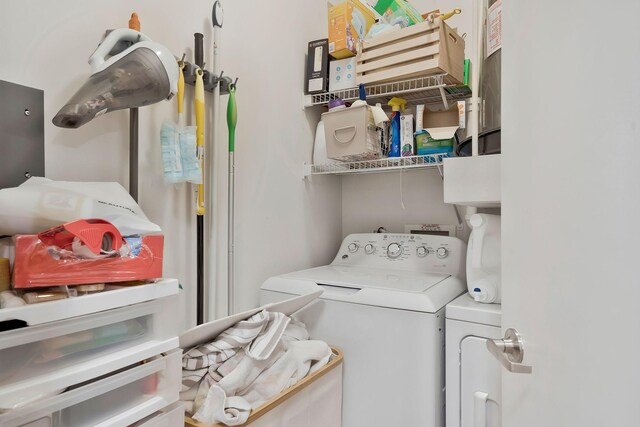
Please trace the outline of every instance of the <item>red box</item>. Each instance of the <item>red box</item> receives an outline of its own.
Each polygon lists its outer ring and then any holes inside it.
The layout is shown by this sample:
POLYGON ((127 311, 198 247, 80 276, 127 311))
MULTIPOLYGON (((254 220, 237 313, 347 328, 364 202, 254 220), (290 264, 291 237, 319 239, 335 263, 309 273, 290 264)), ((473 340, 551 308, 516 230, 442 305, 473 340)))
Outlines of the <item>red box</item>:
POLYGON ((135 256, 113 257, 97 259, 57 259, 50 253, 48 245, 42 242, 38 235, 18 235, 15 239, 15 259, 13 271, 13 282, 14 288, 32 288, 53 286, 119 282, 137 280, 157 279, 162 277, 164 236, 160 235, 154 235, 141 237, 142 241, 139 253, 135 256))

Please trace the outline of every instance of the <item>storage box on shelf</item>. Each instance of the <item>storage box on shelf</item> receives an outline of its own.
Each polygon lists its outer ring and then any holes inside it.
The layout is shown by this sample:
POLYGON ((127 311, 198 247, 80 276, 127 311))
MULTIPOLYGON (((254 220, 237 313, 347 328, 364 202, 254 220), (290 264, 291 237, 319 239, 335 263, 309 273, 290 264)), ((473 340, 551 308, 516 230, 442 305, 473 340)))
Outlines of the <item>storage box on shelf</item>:
POLYGON ((464 40, 442 20, 437 19, 432 23, 427 21, 408 27, 384 33, 362 43, 357 56, 356 73, 356 83, 372 84, 393 81, 410 78, 444 74, 448 74, 454 84, 462 84, 464 79, 464 40))

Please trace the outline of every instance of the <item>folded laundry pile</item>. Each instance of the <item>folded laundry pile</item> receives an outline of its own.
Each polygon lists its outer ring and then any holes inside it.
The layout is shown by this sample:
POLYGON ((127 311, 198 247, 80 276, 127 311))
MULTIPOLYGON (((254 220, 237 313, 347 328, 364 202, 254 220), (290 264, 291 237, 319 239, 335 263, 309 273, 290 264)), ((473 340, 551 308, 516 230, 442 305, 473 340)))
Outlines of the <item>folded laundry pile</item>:
POLYGON ((328 363, 332 352, 324 341, 310 340, 305 325, 290 318, 282 313, 263 310, 219 334, 214 341, 192 348, 183 355, 182 391, 179 399, 185 403, 186 410, 195 420, 206 423, 222 423, 233 426, 243 424, 248 418, 251 411, 328 363))

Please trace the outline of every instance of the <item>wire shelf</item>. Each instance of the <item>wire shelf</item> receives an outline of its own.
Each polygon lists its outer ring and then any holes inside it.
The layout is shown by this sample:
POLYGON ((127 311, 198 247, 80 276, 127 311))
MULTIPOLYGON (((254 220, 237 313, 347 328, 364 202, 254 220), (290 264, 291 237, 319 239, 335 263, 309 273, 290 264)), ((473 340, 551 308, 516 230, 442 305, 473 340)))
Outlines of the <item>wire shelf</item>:
MULTIPOLYGON (((394 82, 365 86, 367 101, 372 102, 379 102, 385 105, 392 97, 400 95, 410 103, 439 104, 444 103, 443 97, 448 102, 453 102, 471 97, 471 89, 465 85, 455 85, 447 74, 424 77, 421 77, 394 82)), ((326 105, 333 99, 341 99, 345 101, 352 101, 359 98, 359 92, 357 87, 348 89, 305 96, 305 107, 320 105, 326 105)))
POLYGON ((437 167, 440 170, 444 158, 449 157, 449 153, 438 153, 440 154, 423 155, 403 157, 385 158, 372 160, 349 162, 342 162, 308 165, 305 175, 342 175, 362 173, 369 173, 393 171, 408 169, 425 168, 437 167))

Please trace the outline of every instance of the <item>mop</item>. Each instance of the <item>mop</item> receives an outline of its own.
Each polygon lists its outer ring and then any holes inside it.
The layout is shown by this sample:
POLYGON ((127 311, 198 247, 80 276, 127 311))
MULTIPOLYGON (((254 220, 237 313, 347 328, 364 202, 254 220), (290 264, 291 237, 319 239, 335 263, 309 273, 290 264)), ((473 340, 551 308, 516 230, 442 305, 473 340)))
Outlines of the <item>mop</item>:
MULTIPOLYGON (((203 74, 203 39, 202 34, 196 33, 195 60, 197 66, 199 67, 196 72, 195 93, 196 137, 198 158, 200 162, 200 169, 204 172, 204 120, 205 106, 203 74)), ((197 297, 197 325, 204 323, 204 216, 205 212, 204 199, 204 183, 200 183, 197 188, 197 297)))
POLYGON ((229 153, 229 177, 228 200, 228 314, 231 315, 234 311, 234 170, 235 164, 234 160, 235 140, 235 131, 237 120, 237 107, 235 97, 237 79, 235 84, 229 84, 229 96, 227 108, 227 118, 229 141, 228 147, 229 153))

